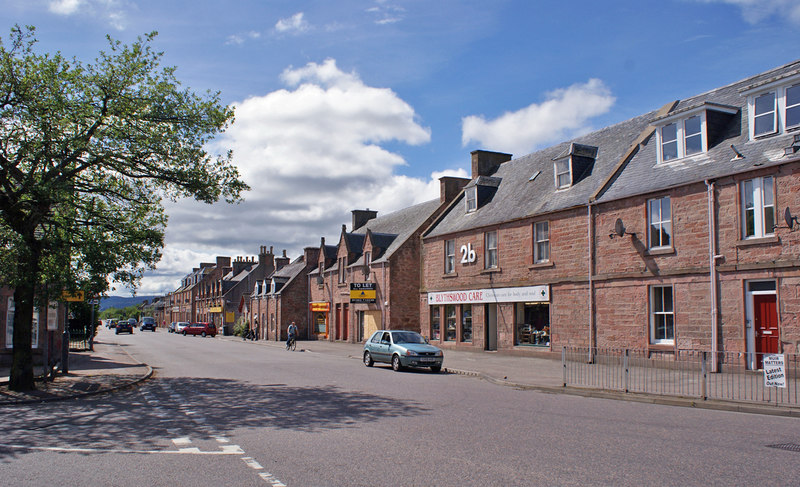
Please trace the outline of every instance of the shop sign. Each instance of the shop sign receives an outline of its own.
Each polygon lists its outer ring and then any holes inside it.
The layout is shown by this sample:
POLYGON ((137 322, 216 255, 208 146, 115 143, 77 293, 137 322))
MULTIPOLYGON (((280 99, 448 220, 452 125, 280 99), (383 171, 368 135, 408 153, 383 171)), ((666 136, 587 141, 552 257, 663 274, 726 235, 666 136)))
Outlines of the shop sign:
POLYGON ((350 283, 350 303, 361 303, 372 304, 376 303, 376 287, 375 283, 350 283))
POLYGON ((71 293, 66 291, 63 291, 61 296, 62 300, 69 302, 79 302, 84 301, 84 291, 76 291, 75 293, 71 293))
POLYGON ((221 306, 215 306, 213 307, 209 307, 208 312, 213 313, 222 313, 223 309, 221 306))
POLYGON ((765 387, 775 387, 786 388, 786 379, 785 360, 783 354, 764 354, 763 359, 764 382, 765 387))
POLYGON ((525 302, 549 302, 549 286, 545 285, 523 287, 467 290, 463 291, 438 292, 428 293, 428 297, 429 305, 469 303, 477 304, 486 303, 525 302))
POLYGON ((310 303, 311 312, 328 312, 330 309, 330 303, 326 302, 314 302, 310 303))

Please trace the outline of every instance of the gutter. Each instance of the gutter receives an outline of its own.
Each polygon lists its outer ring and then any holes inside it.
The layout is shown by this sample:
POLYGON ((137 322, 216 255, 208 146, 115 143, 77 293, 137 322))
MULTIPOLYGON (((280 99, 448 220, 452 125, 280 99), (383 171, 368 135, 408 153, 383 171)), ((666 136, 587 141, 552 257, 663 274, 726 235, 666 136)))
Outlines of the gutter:
POLYGON ((719 372, 719 337, 718 314, 718 295, 717 291, 718 283, 716 260, 723 257, 722 255, 717 255, 716 250, 717 244, 716 240, 715 199, 715 194, 714 181, 705 180, 707 191, 708 213, 709 253, 709 258, 711 302, 711 339, 712 337, 711 350, 712 354, 711 371, 713 374, 719 372))

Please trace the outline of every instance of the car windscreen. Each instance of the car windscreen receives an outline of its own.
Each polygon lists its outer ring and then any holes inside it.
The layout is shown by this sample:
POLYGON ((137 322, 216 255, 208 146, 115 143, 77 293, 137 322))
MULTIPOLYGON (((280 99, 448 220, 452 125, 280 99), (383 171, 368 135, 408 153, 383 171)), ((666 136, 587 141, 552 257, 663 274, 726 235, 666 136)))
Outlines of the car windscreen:
POLYGON ((400 332, 393 332, 392 336, 394 343, 399 343, 424 344, 425 342, 424 338, 420 334, 413 332, 404 331, 400 332))

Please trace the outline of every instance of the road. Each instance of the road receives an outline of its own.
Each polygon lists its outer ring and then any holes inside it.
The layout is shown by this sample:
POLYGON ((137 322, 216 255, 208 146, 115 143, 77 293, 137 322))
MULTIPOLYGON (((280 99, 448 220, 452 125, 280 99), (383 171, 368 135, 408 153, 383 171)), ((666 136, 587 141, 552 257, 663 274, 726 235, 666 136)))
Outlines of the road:
POLYGON ((524 391, 492 384, 473 377, 417 371, 395 372, 384 366, 367 368, 354 358, 311 352, 292 352, 258 343, 173 335, 160 331, 116 336, 104 330, 98 339, 118 342, 135 357, 155 367, 155 376, 138 388, 86 399, 31 405, 7 406, 0 409, 0 482, 4 485, 100 485, 285 486, 650 485, 797 485, 796 467, 800 462, 800 423, 797 419, 646 404, 524 391))

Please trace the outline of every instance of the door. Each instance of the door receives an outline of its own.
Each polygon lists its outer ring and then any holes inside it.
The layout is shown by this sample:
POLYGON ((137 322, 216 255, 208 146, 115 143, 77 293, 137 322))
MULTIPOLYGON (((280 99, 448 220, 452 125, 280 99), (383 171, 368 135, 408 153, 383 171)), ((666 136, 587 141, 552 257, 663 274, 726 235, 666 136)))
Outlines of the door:
POLYGON ((755 343, 756 359, 758 369, 762 368, 763 354, 767 354, 780 353, 780 340, 778 327, 776 295, 753 295, 753 302, 755 343))
POLYGON ((492 351, 497 350, 497 304, 489 304, 485 306, 485 327, 484 325, 485 333, 485 350, 492 351))
POLYGON ((362 316, 363 322, 363 337, 368 338, 376 331, 381 328, 381 311, 364 311, 362 316))

